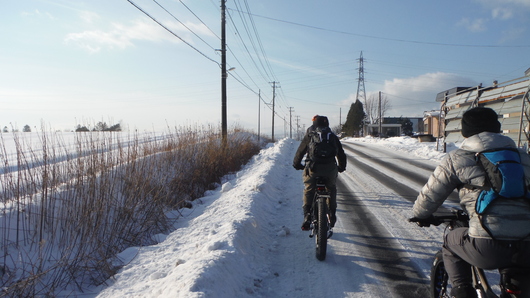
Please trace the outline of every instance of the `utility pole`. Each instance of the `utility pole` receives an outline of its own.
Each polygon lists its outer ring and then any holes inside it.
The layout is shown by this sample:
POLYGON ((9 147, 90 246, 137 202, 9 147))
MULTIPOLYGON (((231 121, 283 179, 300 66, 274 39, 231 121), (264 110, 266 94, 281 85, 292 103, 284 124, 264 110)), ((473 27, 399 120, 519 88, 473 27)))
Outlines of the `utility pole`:
POLYGON ((277 87, 276 88, 276 84, 279 83, 274 81, 272 82, 271 82, 273 86, 273 90, 272 105, 272 142, 276 141, 274 139, 274 137, 275 113, 275 97, 276 91, 275 91, 277 87))
POLYGON ((221 0, 221 62, 222 78, 221 85, 222 107, 222 138, 223 144, 226 144, 227 138, 227 88, 226 83, 227 79, 226 60, 226 0, 221 0))
POLYGON ((300 138, 300 123, 299 125, 300 120, 300 116, 296 115, 298 116, 295 116, 296 122, 296 139, 299 140, 300 138))
POLYGON ((382 123, 383 121, 382 116, 381 99, 381 91, 379 91, 379 102, 378 106, 379 112, 379 135, 380 139, 382 135, 382 123))
POLYGON ((339 108, 339 126, 341 129, 342 131, 342 125, 341 123, 342 119, 341 121, 342 114, 342 110, 343 109, 339 108))
POLYGON ((260 141, 261 132, 260 134, 261 113, 261 89, 259 89, 258 98, 258 144, 260 141))
POLYGON ((290 117, 289 125, 290 127, 290 137, 292 140, 292 112, 294 111, 293 108, 295 107, 288 107, 289 109, 290 115, 289 113, 290 117))

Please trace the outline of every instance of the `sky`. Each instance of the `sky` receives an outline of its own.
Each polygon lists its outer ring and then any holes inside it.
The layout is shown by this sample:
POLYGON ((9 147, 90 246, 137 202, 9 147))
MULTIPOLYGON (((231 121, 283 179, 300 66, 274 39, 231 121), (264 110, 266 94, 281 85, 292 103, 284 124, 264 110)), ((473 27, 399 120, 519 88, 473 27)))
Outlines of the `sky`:
MULTIPOLYGON (((491 85, 494 80, 504 82, 521 77, 530 66, 530 0, 404 1, 334 1, 227 0, 226 36, 228 77, 227 82, 227 123, 229 128, 240 127, 267 135, 289 135, 289 127, 308 126, 313 114, 328 115, 332 127, 344 122, 350 106, 356 99, 359 88, 359 61, 362 52, 366 98, 377 97, 380 92, 391 104, 386 116, 423 117, 423 112, 440 108, 435 99, 437 93, 458 86, 491 85)), ((221 126, 221 22, 220 1, 210 0, 100 0, 86 1, 42 0, 4 1, 0 13, 0 126, 21 130, 27 124, 34 130, 72 130, 78 125, 93 127, 97 122, 120 123, 128 131, 161 131, 184 125, 221 126)))

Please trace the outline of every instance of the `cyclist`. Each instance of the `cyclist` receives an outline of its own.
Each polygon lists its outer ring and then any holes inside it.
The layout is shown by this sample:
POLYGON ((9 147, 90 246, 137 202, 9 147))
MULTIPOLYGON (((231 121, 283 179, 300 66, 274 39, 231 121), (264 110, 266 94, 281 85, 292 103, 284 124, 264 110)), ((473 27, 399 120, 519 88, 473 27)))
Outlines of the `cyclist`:
MULTIPOLYGON (((502 200, 498 199, 489 207, 491 216, 486 221, 489 230, 496 236, 494 240, 483 227, 475 210, 475 204, 481 189, 466 187, 470 185, 483 186, 486 180, 484 170, 476 163, 475 154, 484 150, 500 148, 516 148, 514 141, 510 138, 501 134, 501 126, 496 112, 490 108, 476 107, 465 112, 461 121, 461 132, 465 139, 459 149, 449 152, 437 167, 419 194, 413 206, 413 216, 417 219, 425 221, 420 226, 427 225, 432 215, 455 189, 458 190, 461 206, 470 216, 469 228, 457 228, 446 234, 442 250, 445 268, 452 284, 451 297, 477 297, 476 291, 472 287, 470 263, 480 268, 487 269, 495 269, 513 267, 530 268, 530 237, 524 238, 530 234, 530 208, 528 203, 521 200, 502 200)), ((530 157, 525 153, 521 151, 521 159, 524 166, 526 188, 530 185, 530 157)))
POLYGON ((339 172, 345 171, 346 167, 346 157, 341 142, 335 134, 331 133, 329 139, 336 149, 336 155, 326 160, 311 162, 306 161, 305 167, 301 162, 303 158, 308 152, 309 146, 311 139, 311 134, 319 128, 329 128, 329 121, 327 117, 316 115, 313 119, 312 129, 308 129, 294 157, 293 167, 298 170, 304 170, 303 175, 304 188, 303 201, 303 206, 304 220, 301 229, 307 231, 310 227, 310 214, 313 201, 316 184, 315 177, 322 177, 326 178, 326 186, 330 193, 330 197, 331 227, 333 227, 336 221, 336 210, 337 206, 336 199, 336 179, 339 172))

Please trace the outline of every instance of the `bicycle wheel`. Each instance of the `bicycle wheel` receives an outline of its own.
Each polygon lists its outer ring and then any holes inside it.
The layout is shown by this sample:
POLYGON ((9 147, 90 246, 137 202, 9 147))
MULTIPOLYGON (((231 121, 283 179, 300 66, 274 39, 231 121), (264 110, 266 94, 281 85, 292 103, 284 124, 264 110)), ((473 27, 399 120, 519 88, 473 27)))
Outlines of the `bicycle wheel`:
POLYGON ((316 258, 321 261, 325 260, 327 248, 327 233, 328 229, 327 210, 327 206, 325 202, 322 198, 317 198, 317 202, 316 219, 317 220, 316 227, 316 258))
POLYGON ((430 294, 431 298, 444 298, 444 297, 448 298, 449 296, 447 285, 448 285, 448 276, 445 268, 441 250, 435 256, 431 269, 430 284, 430 294))

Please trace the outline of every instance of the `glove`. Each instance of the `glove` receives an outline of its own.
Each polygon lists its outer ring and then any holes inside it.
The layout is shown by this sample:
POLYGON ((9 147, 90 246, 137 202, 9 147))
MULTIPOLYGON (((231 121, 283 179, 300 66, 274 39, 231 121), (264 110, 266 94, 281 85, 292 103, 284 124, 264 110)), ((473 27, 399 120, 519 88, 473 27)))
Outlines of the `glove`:
POLYGON ((347 169, 345 167, 339 166, 338 168, 338 172, 341 173, 345 171, 347 169))
POLYGON ((302 170, 306 167, 300 163, 298 164, 293 164, 293 167, 297 170, 302 170))
POLYGON ((422 219, 415 217, 411 218, 410 217, 408 221, 410 222, 414 222, 420 227, 430 227, 430 225, 438 226, 442 223, 432 215, 431 215, 427 218, 422 219))

